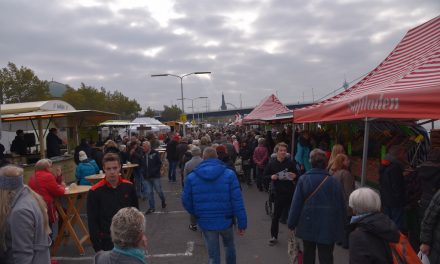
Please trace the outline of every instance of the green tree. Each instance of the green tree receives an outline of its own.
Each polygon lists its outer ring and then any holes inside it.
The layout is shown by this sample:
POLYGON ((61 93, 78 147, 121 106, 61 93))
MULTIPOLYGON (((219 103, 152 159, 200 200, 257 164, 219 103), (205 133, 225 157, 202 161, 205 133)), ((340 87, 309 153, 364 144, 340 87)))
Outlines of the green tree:
POLYGON ((130 100, 128 97, 124 96, 121 92, 117 91, 113 92, 114 93, 107 92, 107 94, 108 110, 112 112, 119 113, 123 118, 127 118, 131 119, 137 116, 138 114, 142 109, 135 99, 130 100))
POLYGON ((36 101, 47 100, 51 98, 49 91, 48 84, 46 81, 41 81, 34 73, 31 69, 22 66, 19 68, 13 63, 9 61, 7 67, 1 69, 0 74, 0 99, 1 103, 15 103, 36 101))
POLYGON ((173 105, 170 107, 166 105, 164 105, 164 110, 161 115, 164 121, 169 121, 178 120, 182 112, 180 108, 177 105, 173 105))
POLYGON ((78 90, 72 89, 68 89, 63 95, 62 100, 63 100, 69 103, 77 109, 86 109, 113 112, 119 114, 123 118, 131 119, 135 117, 142 109, 135 99, 132 100, 125 96, 120 91, 111 92, 102 87, 99 89, 85 85, 83 82, 78 90))
POLYGON ((152 108, 148 106, 146 110, 144 112, 143 116, 148 117, 152 117, 153 119, 156 115, 156 111, 152 109, 152 108))

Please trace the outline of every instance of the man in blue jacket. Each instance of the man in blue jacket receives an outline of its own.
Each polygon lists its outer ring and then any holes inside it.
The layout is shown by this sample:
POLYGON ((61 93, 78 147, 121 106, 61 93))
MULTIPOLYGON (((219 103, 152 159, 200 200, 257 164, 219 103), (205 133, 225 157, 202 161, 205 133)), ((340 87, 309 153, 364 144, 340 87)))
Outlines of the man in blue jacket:
POLYGON ((337 179, 329 175, 326 170, 327 164, 327 159, 324 151, 315 148, 310 154, 310 161, 312 169, 308 171, 299 178, 293 198, 287 223, 290 230, 295 230, 297 236, 303 240, 304 250, 304 255, 303 260, 304 264, 315 264, 316 247, 318 250, 319 264, 333 264, 333 255, 334 243, 342 241, 344 230, 344 224, 346 216, 345 202, 340 184, 337 179))
POLYGON ((238 181, 235 173, 217 158, 217 154, 215 148, 207 147, 203 153, 204 161, 186 177, 182 197, 182 201, 183 205, 188 212, 196 217, 198 225, 202 231, 208 249, 209 263, 216 264, 220 264, 220 258, 219 235, 223 238, 225 248, 226 264, 236 264, 236 255, 233 234, 233 228, 234 220, 237 219, 239 235, 244 235, 244 232, 247 227, 247 217, 238 181))

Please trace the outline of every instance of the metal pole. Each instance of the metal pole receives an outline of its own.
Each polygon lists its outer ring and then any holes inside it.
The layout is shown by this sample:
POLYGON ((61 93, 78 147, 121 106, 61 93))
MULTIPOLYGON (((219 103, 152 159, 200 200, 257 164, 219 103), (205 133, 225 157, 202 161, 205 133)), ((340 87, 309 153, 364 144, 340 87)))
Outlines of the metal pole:
POLYGON ((191 100, 192 104, 192 119, 194 123, 194 103, 193 105, 194 99, 191 100))
POLYGON ((366 176, 367 170, 368 152, 368 148, 369 128, 369 122, 368 118, 365 118, 364 135, 363 149, 362 164, 361 181, 361 185, 362 187, 366 185, 366 176))
MULTIPOLYGON (((181 77, 179 77, 181 82, 181 98, 182 110, 182 114, 185 114, 184 105, 183 88, 183 76, 181 77)), ((183 126, 183 135, 185 138, 186 134, 186 125, 184 121, 183 126)))
POLYGON ((183 89, 183 77, 179 77, 181 82, 181 102, 182 112, 184 115, 185 111, 184 108, 184 104, 183 89))

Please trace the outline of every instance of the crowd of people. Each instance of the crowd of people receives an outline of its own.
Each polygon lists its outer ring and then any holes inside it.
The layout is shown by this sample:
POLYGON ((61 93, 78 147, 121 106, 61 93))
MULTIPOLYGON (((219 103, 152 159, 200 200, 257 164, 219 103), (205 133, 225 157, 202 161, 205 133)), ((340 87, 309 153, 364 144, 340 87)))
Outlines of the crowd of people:
MULTIPOLYGON (((403 234, 409 238, 410 250, 426 254, 432 263, 440 263, 440 150, 432 149, 427 158, 410 176, 405 169, 407 163, 404 148, 398 145, 390 146, 381 164, 378 191, 368 188, 356 188, 350 165, 350 160, 341 144, 331 146, 324 141, 318 144, 310 131, 293 131, 288 128, 278 132, 271 131, 219 130, 195 131, 182 138, 178 133, 169 133, 164 139, 168 166, 167 179, 170 184, 180 183, 182 187, 182 204, 189 214, 189 230, 202 232, 205 241, 210 263, 220 263, 220 236, 223 241, 226 263, 237 263, 233 227, 237 226, 239 235, 244 235, 247 228, 247 217, 242 185, 256 186, 261 195, 270 196, 273 203, 272 221, 268 231, 268 246, 277 246, 280 223, 286 225, 296 237, 302 239, 303 263, 315 263, 316 252, 320 263, 334 263, 333 251, 336 244, 349 250, 350 263, 393 263, 396 256, 390 243, 399 243, 403 234), (415 198, 418 203, 414 225, 408 220, 407 209, 415 198), (419 184, 414 183, 413 177, 417 177, 419 184), (411 227, 418 226, 418 232, 411 227), (294 149, 294 155, 289 154, 294 149)), ((153 133, 145 137, 129 136, 116 141, 108 139, 101 148, 92 147, 85 139, 75 150, 77 185, 92 185, 85 177, 101 172, 106 176, 90 188, 87 198, 87 220, 96 263, 145 263, 144 255, 147 248, 145 233, 145 216, 156 211, 155 192, 159 195, 161 208, 167 208, 166 198, 161 185, 161 169, 164 164, 157 149, 161 143, 153 133), (139 164, 129 181, 121 176, 122 164, 128 162, 139 164), (139 210, 139 200, 148 201, 148 208, 143 214, 139 210)), ((53 200, 64 194, 66 185, 59 167, 53 167, 51 159, 42 159, 35 164, 35 172, 26 186, 23 181, 23 169, 11 164, 0 168, 0 243, 0 263, 50 263, 49 249, 58 217, 53 200)))

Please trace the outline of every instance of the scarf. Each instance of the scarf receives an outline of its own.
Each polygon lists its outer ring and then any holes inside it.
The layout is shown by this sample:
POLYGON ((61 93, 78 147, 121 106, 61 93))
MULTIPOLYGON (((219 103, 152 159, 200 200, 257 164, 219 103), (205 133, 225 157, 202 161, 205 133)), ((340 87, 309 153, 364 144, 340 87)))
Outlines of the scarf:
POLYGON ((147 263, 144 258, 144 252, 142 249, 138 248, 122 248, 115 245, 113 249, 114 252, 118 253, 135 258, 141 261, 142 263, 147 264, 147 263))

